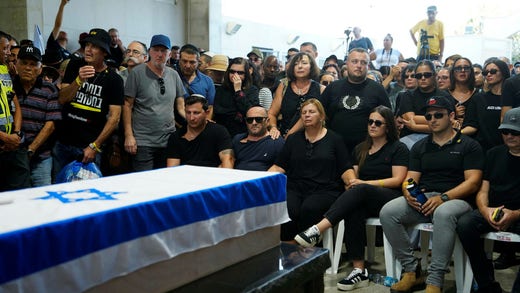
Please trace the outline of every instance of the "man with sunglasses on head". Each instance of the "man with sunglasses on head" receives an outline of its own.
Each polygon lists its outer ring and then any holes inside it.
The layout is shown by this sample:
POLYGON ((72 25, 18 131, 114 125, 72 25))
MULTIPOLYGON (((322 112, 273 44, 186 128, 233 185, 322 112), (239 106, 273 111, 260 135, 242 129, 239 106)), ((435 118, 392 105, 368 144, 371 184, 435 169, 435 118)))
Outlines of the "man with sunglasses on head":
POLYGON ((259 105, 251 107, 247 112, 245 118, 247 129, 247 133, 237 134, 232 141, 233 148, 236 158, 235 169, 263 171, 267 171, 274 163, 284 144, 284 140, 281 136, 273 140, 267 131, 269 123, 267 110, 259 105))
POLYGON ((172 68, 167 66, 171 51, 171 45, 169 37, 162 35, 154 35, 151 40, 149 52, 149 62, 134 67, 128 77, 125 86, 125 101, 123 109, 123 119, 125 135, 124 149, 132 156, 133 171, 143 171, 166 167, 166 148, 169 136, 175 131, 175 119, 174 110, 177 99, 182 99, 185 92, 179 74, 172 68))
POLYGON ((471 211, 474 203, 474 196, 480 187, 484 162, 484 156, 480 145, 474 140, 464 135, 452 128, 452 123, 455 118, 455 106, 449 98, 442 96, 436 96, 429 99, 424 107, 425 118, 431 131, 429 135, 418 142, 411 148, 409 166, 406 178, 412 178, 426 194, 427 200, 423 205, 407 191, 405 180, 402 190, 404 196, 388 202, 382 209, 380 213, 380 218, 383 229, 398 259, 403 266, 402 279, 391 287, 391 292, 407 292, 424 285, 425 278, 418 260, 414 256, 407 229, 419 223, 434 223, 431 262, 426 280, 426 293, 442 292, 444 284, 444 276, 448 271, 455 242, 457 236, 455 232, 457 221, 461 216, 471 211))
MULTIPOLYGON (((492 260, 487 258, 484 248, 484 240, 480 236, 488 232, 505 231, 520 234, 520 183, 518 179, 520 175, 520 128, 520 108, 515 108, 506 112, 503 120, 498 129, 501 134, 504 144, 493 148, 488 151, 486 157, 486 165, 483 177, 483 182, 477 195, 476 203, 478 208, 460 218, 457 227, 457 232, 470 261, 473 271, 475 280, 478 284, 480 292, 502 292, 500 285, 495 281, 492 260)), ((520 292, 520 276, 518 273, 511 292, 520 292)))
POLYGON ((198 94, 191 94, 185 101, 185 110, 187 123, 187 127, 183 127, 171 135, 168 141, 166 153, 167 159, 166 163, 168 167, 183 165, 190 165, 210 167, 233 168, 234 162, 234 157, 230 135, 225 127, 221 125, 208 120, 209 106, 207 99, 203 96, 198 94))
POLYGON ((62 120, 56 123, 57 141, 54 147, 53 152, 57 171, 69 163, 79 158, 84 163, 95 162, 99 166, 101 162, 101 153, 105 142, 116 128, 119 121, 123 102, 123 80, 114 70, 108 67, 105 60, 110 56, 110 36, 105 30, 94 27, 82 41, 85 46, 85 55, 83 59, 78 59, 74 66, 69 66, 66 71, 59 94, 59 102, 63 105, 62 120))

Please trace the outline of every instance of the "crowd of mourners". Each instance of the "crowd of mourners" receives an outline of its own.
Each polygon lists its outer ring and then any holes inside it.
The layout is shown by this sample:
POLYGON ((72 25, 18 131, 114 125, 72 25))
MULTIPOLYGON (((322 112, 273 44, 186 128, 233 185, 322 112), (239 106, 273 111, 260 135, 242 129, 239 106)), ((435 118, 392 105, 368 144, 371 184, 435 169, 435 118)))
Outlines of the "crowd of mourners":
MULTIPOLYGON (((122 43, 117 29, 94 28, 80 35, 80 49, 69 53, 67 35, 60 27, 67 0, 61 0, 53 31, 49 34, 44 53, 30 40, 18 40, 0 30, 0 192, 53 184, 58 173, 70 162, 96 163, 105 176, 187 164, 200 166, 281 172, 287 175, 287 208, 291 221, 282 225, 281 240, 311 247, 318 244, 324 231, 345 219, 347 258, 353 262, 354 270, 338 283, 338 289, 348 291, 368 285, 368 270, 365 265, 365 219, 378 216, 386 236, 403 268, 402 279, 391 287, 391 292, 409 292, 426 287, 426 292, 442 292, 455 241, 459 237, 470 260, 479 292, 502 292, 492 271, 517 264, 514 246, 504 246, 498 259, 494 261, 486 256, 481 234, 492 231, 520 232, 520 82, 520 61, 513 64, 506 58, 497 56, 482 60, 470 60, 462 53, 443 59, 444 41, 442 22, 435 20, 436 6, 427 7, 428 17, 410 30, 418 55, 406 58, 392 46, 393 38, 389 33, 383 40, 383 48, 375 50, 370 40, 362 36, 360 27, 354 28, 348 55, 342 60, 331 54, 320 69, 317 46, 310 41, 288 50, 284 61, 255 48, 244 57, 232 57, 203 50, 194 45, 172 46, 169 36, 157 34, 146 40, 122 43), (414 241, 407 228, 423 222, 435 224, 431 249, 431 262, 426 273, 414 255, 414 241), (419 202, 406 188, 413 180, 424 193, 427 201, 419 202)), ((512 291, 520 292, 518 276, 512 291)))

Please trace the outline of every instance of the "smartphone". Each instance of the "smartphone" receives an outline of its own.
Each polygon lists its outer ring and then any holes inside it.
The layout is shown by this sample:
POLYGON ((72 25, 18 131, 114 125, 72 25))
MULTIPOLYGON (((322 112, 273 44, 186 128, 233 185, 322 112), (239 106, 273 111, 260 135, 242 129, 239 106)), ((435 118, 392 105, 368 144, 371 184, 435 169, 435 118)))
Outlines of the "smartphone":
POLYGON ((496 209, 495 209, 492 215, 492 217, 493 221, 497 222, 501 220, 504 214, 503 210, 501 209, 503 208, 498 208, 496 209))

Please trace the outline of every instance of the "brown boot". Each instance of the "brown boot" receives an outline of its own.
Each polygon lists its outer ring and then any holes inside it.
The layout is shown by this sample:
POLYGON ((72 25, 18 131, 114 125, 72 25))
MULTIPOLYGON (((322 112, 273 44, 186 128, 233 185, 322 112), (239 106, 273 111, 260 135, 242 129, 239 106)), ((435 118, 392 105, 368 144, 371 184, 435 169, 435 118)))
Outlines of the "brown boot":
POLYGON ((428 284, 425 291, 427 293, 441 293, 442 291, 442 289, 436 286, 429 284, 428 284))
POLYGON ((425 278, 422 274, 420 265, 418 265, 416 271, 417 272, 407 272, 402 274, 400 281, 391 286, 390 292, 395 293, 407 293, 415 291, 424 289, 425 282, 425 278))

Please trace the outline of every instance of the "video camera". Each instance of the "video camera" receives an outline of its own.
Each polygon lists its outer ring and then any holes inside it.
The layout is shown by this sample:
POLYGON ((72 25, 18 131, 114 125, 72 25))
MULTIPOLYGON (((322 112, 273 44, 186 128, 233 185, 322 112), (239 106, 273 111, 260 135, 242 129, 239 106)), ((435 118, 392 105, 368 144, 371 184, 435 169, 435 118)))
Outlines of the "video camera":
POLYGON ((420 34, 420 40, 421 46, 425 47, 429 45, 428 40, 428 39, 433 38, 433 36, 429 36, 427 35, 427 31, 423 29, 421 29, 420 34))

